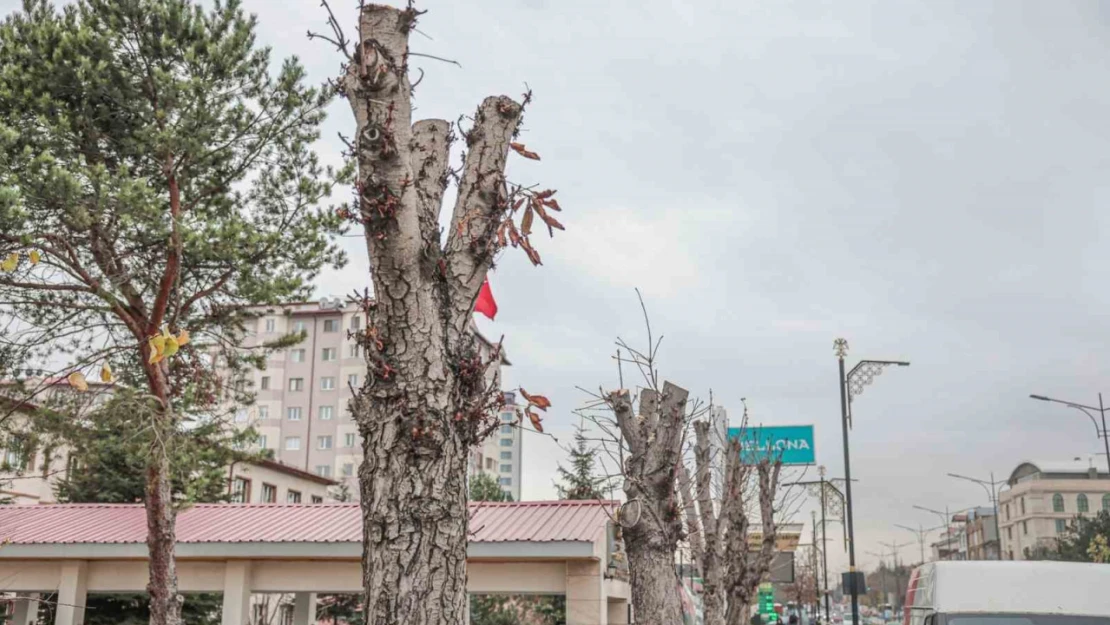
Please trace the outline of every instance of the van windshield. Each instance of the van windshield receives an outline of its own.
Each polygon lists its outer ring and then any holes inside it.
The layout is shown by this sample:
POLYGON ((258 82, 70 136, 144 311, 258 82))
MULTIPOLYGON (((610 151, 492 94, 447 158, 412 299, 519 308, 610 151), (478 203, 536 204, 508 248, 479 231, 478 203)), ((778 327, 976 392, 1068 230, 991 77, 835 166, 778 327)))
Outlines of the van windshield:
POLYGON ((1110 625, 1110 617, 1096 616, 1049 615, 1039 614, 949 614, 945 620, 946 625, 1110 625))

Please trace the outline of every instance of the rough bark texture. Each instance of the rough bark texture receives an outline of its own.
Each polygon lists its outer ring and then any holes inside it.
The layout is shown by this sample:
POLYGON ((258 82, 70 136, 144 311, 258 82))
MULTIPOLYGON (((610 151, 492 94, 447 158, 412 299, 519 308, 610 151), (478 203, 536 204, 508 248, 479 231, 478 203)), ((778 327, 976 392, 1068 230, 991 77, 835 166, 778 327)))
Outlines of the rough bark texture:
POLYGON ((148 528, 149 578, 147 589, 150 599, 150 625, 179 625, 183 623, 181 616, 183 598, 178 592, 175 556, 175 512, 173 508, 169 476, 170 470, 167 456, 159 449, 154 449, 152 459, 147 467, 146 496, 145 504, 148 528))
MULTIPOLYGON (((701 551, 698 556, 703 578, 703 613, 705 625, 723 625, 725 616, 725 602, 723 592, 724 541, 720 532, 721 528, 712 498, 712 462, 709 435, 710 422, 700 421, 694 424, 696 437, 695 454, 695 462, 697 497, 697 504, 700 514, 700 523, 702 532, 701 551)), ((737 500, 723 499, 722 508, 730 501, 737 500)))
MULTIPOLYGON (((726 555, 728 564, 725 575, 725 587, 727 594, 726 621, 728 625, 747 625, 752 604, 755 600, 759 585, 768 573, 774 553, 777 533, 774 518, 774 500, 782 461, 761 460, 755 467, 758 483, 758 493, 762 538, 759 550, 753 553, 749 548, 747 537, 750 523, 748 505, 731 505, 727 512, 727 542, 726 555)), ((744 502, 744 485, 750 468, 740 462, 739 441, 733 441, 729 448, 726 482, 726 499, 733 498, 738 502, 744 502)))
POLYGON ((682 620, 674 556, 678 543, 683 537, 682 519, 676 495, 676 484, 686 423, 685 412, 688 392, 666 381, 661 394, 651 389, 644 389, 639 396, 639 416, 635 412, 630 394, 626 389, 609 393, 608 400, 628 450, 623 473, 625 479, 624 488, 627 500, 621 520, 630 566, 633 608, 637 625, 672 625, 682 620))
POLYGON ((408 75, 408 38, 418 14, 413 10, 366 4, 360 13, 359 42, 342 85, 357 122, 359 217, 365 231, 374 289, 373 300, 363 302, 369 324, 360 336, 366 348, 369 376, 351 407, 363 439, 364 460, 359 471, 364 533, 363 572, 366 623, 370 625, 457 625, 466 619, 466 549, 468 526, 465 485, 468 450, 490 430, 490 390, 483 376, 490 364, 482 359, 469 325, 475 299, 498 248, 495 234, 508 206, 504 169, 510 142, 521 120, 522 106, 505 96, 487 98, 479 107, 472 127, 465 135, 467 150, 446 248, 441 250, 438 222, 446 181, 451 126, 441 119, 411 123, 411 86, 408 75))

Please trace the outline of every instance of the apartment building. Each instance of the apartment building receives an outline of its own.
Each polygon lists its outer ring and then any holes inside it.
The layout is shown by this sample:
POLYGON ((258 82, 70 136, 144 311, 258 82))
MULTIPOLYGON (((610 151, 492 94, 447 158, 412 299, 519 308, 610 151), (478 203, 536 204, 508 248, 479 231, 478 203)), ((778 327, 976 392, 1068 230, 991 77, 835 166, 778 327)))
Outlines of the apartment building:
MULTIPOLYGON (((320 301, 259 308, 253 335, 244 342, 247 348, 276 340, 289 333, 304 332, 306 337, 296 345, 270 354, 264 370, 254 372, 253 389, 256 393, 255 404, 239 412, 233 420, 242 427, 253 426, 259 434, 258 447, 272 450, 277 461, 347 485, 353 498, 358 496, 357 471, 363 456, 361 438, 348 408, 349 401, 365 381, 366 369, 364 357, 353 335, 365 325, 365 314, 355 306, 338 299, 325 299, 320 301)), ((480 468, 500 475, 500 442, 495 453, 492 447, 482 446, 478 468, 471 461, 471 470, 480 468)), ((479 334, 480 344, 486 355, 492 352, 494 345, 479 334)), ((519 475, 506 475, 509 481, 503 483, 507 488, 519 482, 519 475)), ((490 382, 499 374, 499 368, 490 371, 490 382)), ((512 450, 514 458, 519 456, 519 441, 512 450)), ((501 365, 510 365, 502 353, 501 365)))
POLYGON ((1094 458, 1084 459, 1076 458, 1070 461, 1023 462, 1016 467, 1007 482, 1008 487, 999 494, 999 505, 1002 558, 1012 560, 1026 560, 1039 547, 1054 549, 1056 539, 1076 516, 1095 513, 1099 510, 1110 510, 1110 474, 1099 469, 1094 458))

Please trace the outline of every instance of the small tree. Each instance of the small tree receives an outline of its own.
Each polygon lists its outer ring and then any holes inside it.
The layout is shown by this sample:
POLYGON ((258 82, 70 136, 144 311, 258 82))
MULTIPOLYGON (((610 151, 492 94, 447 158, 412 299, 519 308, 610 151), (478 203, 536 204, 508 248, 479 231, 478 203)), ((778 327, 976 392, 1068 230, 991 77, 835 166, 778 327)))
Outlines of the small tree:
POLYGON ((25 0, 23 11, 9 16, 0 28, 0 205, 0 318, 20 321, 10 341, 29 348, 19 356, 41 362, 62 362, 74 388, 86 387, 85 373, 99 367, 101 376, 143 391, 152 443, 146 456, 144 495, 148 526, 150 618, 153 625, 178 625, 182 621, 174 555, 175 530, 170 457, 161 444, 176 438, 188 423, 248 399, 237 386, 223 386, 221 373, 235 380, 250 365, 262 365, 262 352, 242 356, 238 348, 251 317, 246 305, 301 300, 310 295, 309 281, 323 266, 343 261, 328 235, 341 229, 337 213, 315 208, 332 188, 309 145, 316 138, 330 94, 303 85, 304 69, 294 60, 285 61, 276 77, 270 74, 270 53, 254 45, 255 18, 244 15, 237 0, 216 4, 208 13, 189 0, 79 0, 59 13, 44 0, 25 0))
POLYGON ((470 478, 469 497, 469 501, 504 502, 512 501, 512 496, 501 487, 496 478, 489 474, 484 472, 480 472, 470 478))
POLYGON ((1110 512, 1101 509, 1097 514, 1090 516, 1078 516, 1069 523, 1063 533, 1057 538, 1055 548, 1039 546, 1027 554, 1027 559, 1072 561, 1079 562, 1107 562, 1107 556, 1110 556, 1110 549, 1107 545, 1110 534, 1110 512))
POLYGON ((590 447, 586 438, 584 429, 580 426, 575 429, 575 446, 569 451, 571 469, 566 469, 559 463, 557 470, 562 482, 556 486, 560 499, 571 500, 601 500, 607 497, 606 492, 611 481, 610 477, 596 474, 596 467, 598 450, 590 447))

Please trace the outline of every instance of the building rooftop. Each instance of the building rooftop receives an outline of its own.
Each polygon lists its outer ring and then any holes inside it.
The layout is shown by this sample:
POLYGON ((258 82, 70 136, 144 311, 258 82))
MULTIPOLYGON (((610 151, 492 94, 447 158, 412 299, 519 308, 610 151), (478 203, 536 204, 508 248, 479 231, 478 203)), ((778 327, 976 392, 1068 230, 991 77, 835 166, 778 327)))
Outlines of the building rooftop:
MULTIPOLYGON (((269 542, 292 543, 356 543, 362 540, 361 512, 359 503, 332 504, 197 504, 178 512, 177 543, 250 543, 269 542)), ((0 506, 0 544, 13 545, 59 544, 145 544, 147 533, 145 510, 141 504, 49 504, 0 506)), ((470 543, 596 541, 602 536, 616 501, 545 501, 508 503, 474 502, 470 504, 470 543)))
POLYGON ((1074 458, 1070 460, 1051 460, 1039 461, 1027 460, 1019 463, 1010 476, 1008 482, 1011 486, 1039 474, 1040 478, 1054 479, 1065 479, 1077 476, 1092 477, 1092 471, 1100 479, 1110 478, 1110 474, 1093 458, 1074 458))

